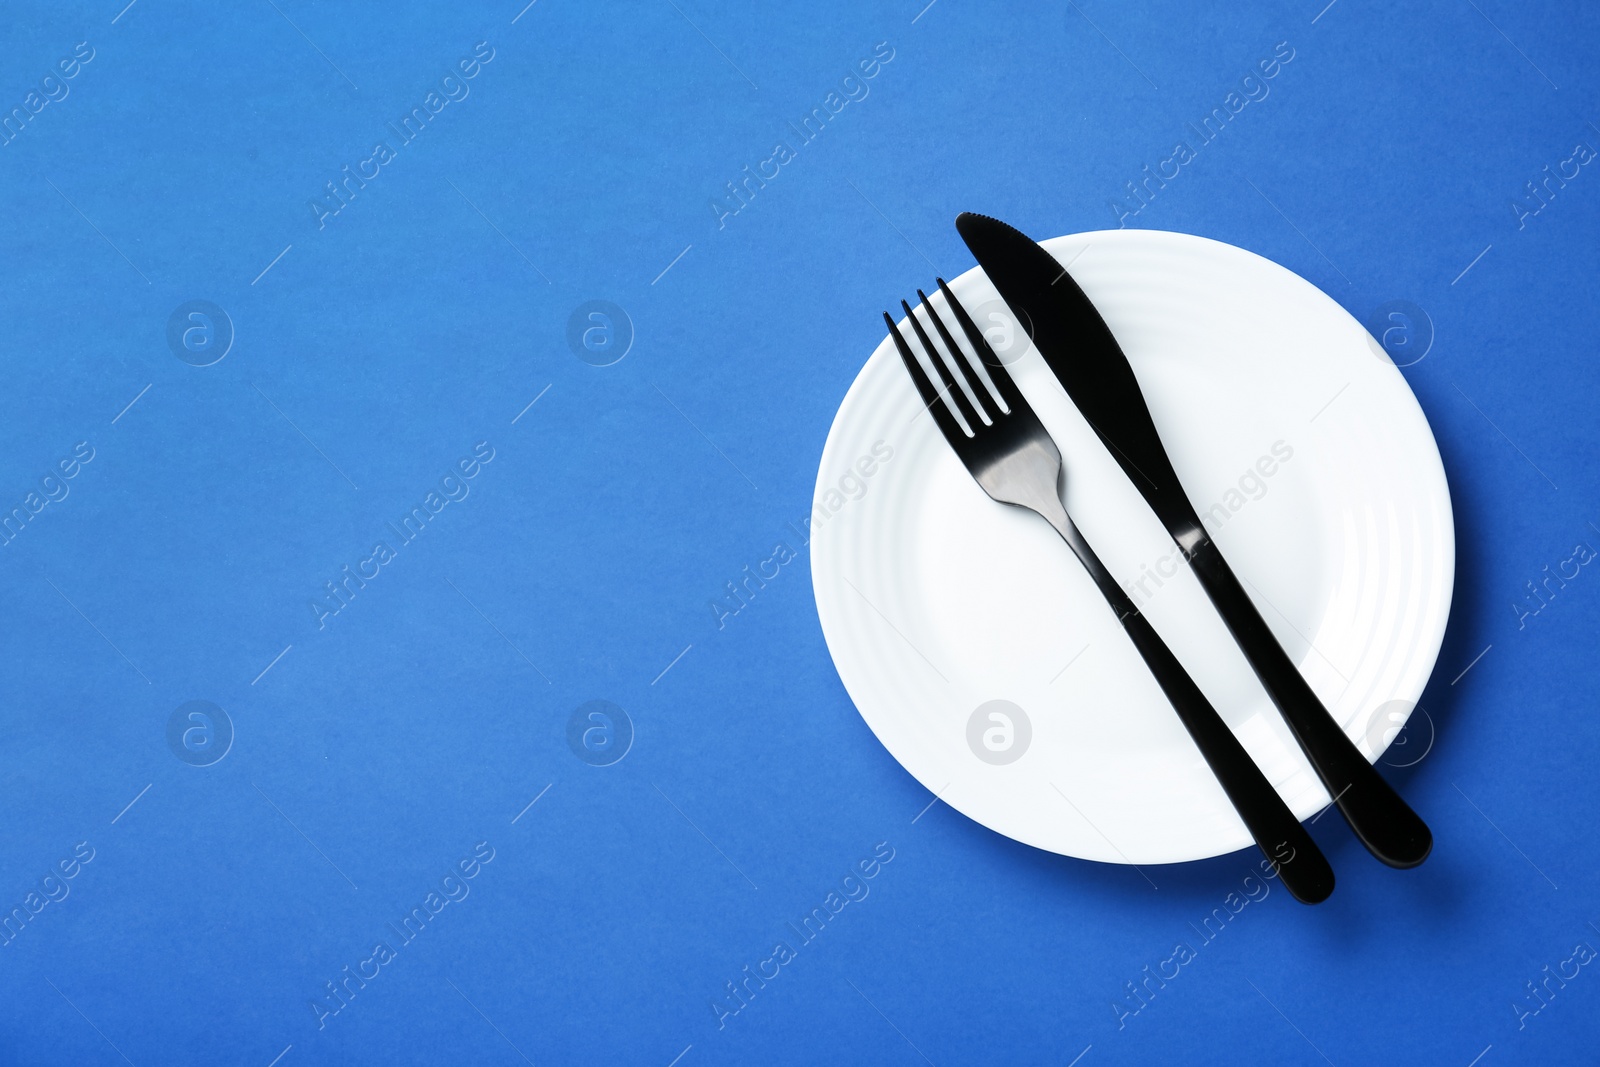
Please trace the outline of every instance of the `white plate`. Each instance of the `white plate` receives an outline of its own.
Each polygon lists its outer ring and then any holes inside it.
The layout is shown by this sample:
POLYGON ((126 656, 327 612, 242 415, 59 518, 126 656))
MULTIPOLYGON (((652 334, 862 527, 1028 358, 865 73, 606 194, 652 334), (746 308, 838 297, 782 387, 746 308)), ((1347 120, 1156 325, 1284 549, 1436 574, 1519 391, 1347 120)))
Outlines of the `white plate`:
MULTIPOLYGON (((897 761, 943 801, 990 829, 1042 849, 1088 859, 1143 864, 1211 857, 1252 845, 1245 828, 1086 572, 1040 517, 990 501, 943 441, 886 338, 872 354, 841 405, 822 456, 813 515, 813 582, 823 632, 841 678, 866 722, 897 761)), ((1330 298, 1285 268, 1239 248, 1193 236, 1141 229, 1071 235, 1043 242, 1094 302, 1129 357, 1181 481, 1209 529, 1291 657, 1347 733, 1375 760, 1422 691, 1440 648, 1453 590, 1454 542, 1448 490, 1432 431, 1405 380, 1362 326, 1330 298)), ((1330 801, 1171 540, 1023 337, 1010 370, 1060 447, 1067 469, 1065 502, 1081 530, 1119 579, 1145 582, 1135 599, 1297 815, 1306 819, 1330 801)), ((954 281, 952 291, 1002 343, 1010 319, 988 279, 975 268, 954 281)))

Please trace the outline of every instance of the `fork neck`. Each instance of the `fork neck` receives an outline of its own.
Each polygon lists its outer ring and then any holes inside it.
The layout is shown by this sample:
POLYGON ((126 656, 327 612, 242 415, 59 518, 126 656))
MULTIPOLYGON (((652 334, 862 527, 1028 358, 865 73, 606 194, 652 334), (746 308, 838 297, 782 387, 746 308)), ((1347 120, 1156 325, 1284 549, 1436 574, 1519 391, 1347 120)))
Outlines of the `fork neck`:
POLYGON ((1058 497, 1034 508, 1052 527, 1078 558, 1120 621, 1139 611, 1115 577, 1103 563, 1073 522, 1058 497))

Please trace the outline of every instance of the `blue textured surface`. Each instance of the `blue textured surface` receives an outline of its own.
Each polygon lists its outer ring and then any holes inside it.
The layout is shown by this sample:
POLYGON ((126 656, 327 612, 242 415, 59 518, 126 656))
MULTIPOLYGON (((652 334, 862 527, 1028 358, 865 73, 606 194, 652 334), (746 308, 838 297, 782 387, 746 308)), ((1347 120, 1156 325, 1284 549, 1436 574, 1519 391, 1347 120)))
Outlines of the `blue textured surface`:
POLYGON ((0 1061, 11 1063, 798 1063, 1151 1063, 1570 1063, 1591 1058, 1600 1032, 1600 897, 1594 658, 1600 579, 1583 565, 1535 613, 1525 585, 1599 542, 1594 311, 1600 240, 1600 87, 1600 12, 1574 3, 1082 4, 1002 11, 961 0, 768 8, 679 0, 618 4, 366 5, 70 2, 10 11, 0 32, 3 380, 0 396, 0 506, 14 511, 1 548, 4 843, 0 1061), (1332 901, 1308 910, 1274 887, 1205 941, 1194 927, 1246 884, 1250 854, 1140 872, 1048 856, 1000 838, 939 805, 885 754, 854 711, 829 663, 793 523, 807 513, 823 437, 893 298, 972 263, 950 223, 964 208, 994 214, 1040 236, 1126 224, 1194 232, 1261 252, 1311 279, 1363 320, 1390 299, 1426 308, 1435 340, 1406 374, 1436 430, 1452 486, 1460 542, 1456 602, 1427 709, 1438 734, 1425 760, 1391 775, 1436 830, 1436 854, 1417 872, 1389 872, 1365 856, 1335 818, 1313 827, 1341 876, 1332 901), (1115 200, 1233 91, 1242 107, 1146 204, 1115 200), (778 541, 800 554, 721 630, 708 603, 778 541), (782 941, 796 953, 737 1013, 710 1006, 782 941), (579 319, 598 355, 568 343, 570 316, 591 299, 624 308, 632 347, 614 364, 620 319, 579 319), (1181 942, 1194 956, 1141 1006, 1127 991, 1181 942), (849 903, 808 943, 786 926, 836 893, 849 903), (347 567, 370 576, 336 612, 309 607, 347 567), (219 363, 220 317, 167 320, 195 299, 221 307, 235 337, 219 363), (1267 81, 1241 82, 1281 41, 1293 57, 1267 81), (747 166, 773 176, 743 204, 726 197, 747 166), (218 716, 168 723, 189 700, 223 708, 233 737, 218 716), (622 719, 570 719, 596 698, 624 708, 622 719), (390 529, 417 505, 425 531, 407 544, 390 529), (791 127, 817 107, 829 118, 809 142, 791 127))

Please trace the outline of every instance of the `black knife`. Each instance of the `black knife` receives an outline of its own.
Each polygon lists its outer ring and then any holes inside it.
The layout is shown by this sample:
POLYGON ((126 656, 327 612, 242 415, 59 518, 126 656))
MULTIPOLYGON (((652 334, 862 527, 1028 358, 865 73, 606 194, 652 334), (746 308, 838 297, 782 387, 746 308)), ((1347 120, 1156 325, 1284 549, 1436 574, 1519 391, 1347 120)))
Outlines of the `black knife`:
POLYGON ((1408 868, 1424 862, 1432 847, 1429 828, 1376 771, 1325 708, 1284 651, 1210 537, 1177 478, 1149 412, 1134 371, 1098 312, 1059 261, 1028 237, 1004 222, 965 212, 956 219, 957 230, 1014 315, 1030 327, 1030 338, 1064 389, 1172 536, 1351 829, 1375 858, 1393 867, 1408 868))

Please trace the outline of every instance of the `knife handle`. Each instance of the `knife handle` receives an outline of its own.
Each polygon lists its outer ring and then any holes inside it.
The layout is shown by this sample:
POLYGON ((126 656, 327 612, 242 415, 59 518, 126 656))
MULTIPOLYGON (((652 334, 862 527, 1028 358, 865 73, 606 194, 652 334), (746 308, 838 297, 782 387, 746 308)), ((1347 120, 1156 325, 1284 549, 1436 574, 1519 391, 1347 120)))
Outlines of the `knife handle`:
POLYGON ((1312 905, 1326 899, 1334 888, 1334 873, 1318 846, 1178 660, 1093 551, 1063 510, 1057 514, 1044 514, 1087 569, 1163 691, 1258 846, 1275 868, 1284 886, 1299 901, 1312 905))
POLYGON ((1344 819, 1370 853, 1390 867, 1409 868, 1421 864, 1431 852, 1432 836, 1426 824, 1387 783, 1328 712, 1275 637, 1214 543, 1207 538, 1189 553, 1189 563, 1344 819))

